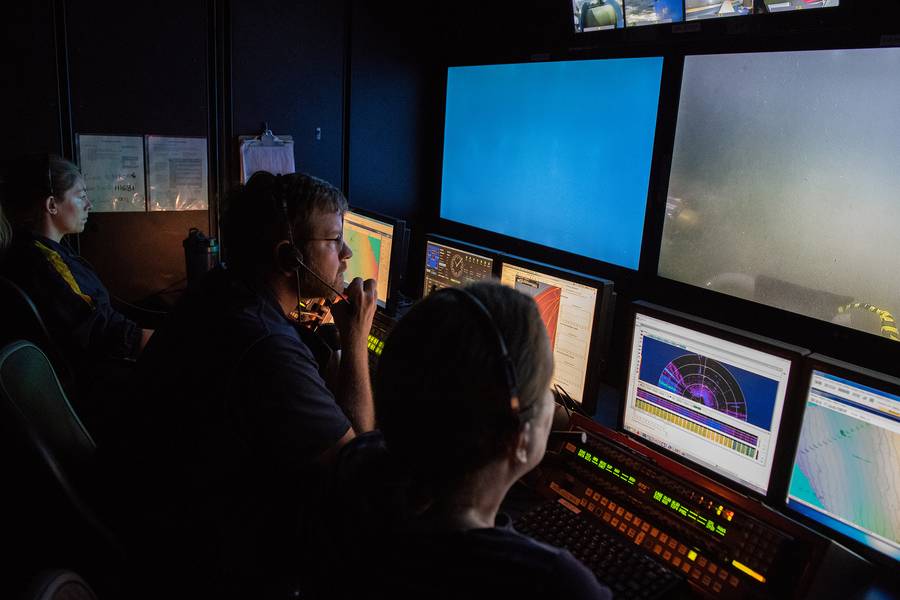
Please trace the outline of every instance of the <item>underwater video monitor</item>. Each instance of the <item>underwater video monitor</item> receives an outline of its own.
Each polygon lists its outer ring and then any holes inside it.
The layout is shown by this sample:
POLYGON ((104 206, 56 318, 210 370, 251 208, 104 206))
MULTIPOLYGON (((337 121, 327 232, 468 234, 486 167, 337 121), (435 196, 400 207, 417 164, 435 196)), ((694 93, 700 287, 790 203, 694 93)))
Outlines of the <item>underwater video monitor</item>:
POLYGON ((900 562, 900 380, 814 354, 810 359, 804 412, 787 494, 787 507, 818 528, 846 543, 867 556, 896 568, 900 562))
POLYGON ((663 57, 648 57, 449 67, 447 77, 440 218, 635 270, 639 264, 660 93, 663 57))
MULTIPOLYGON (((711 19, 725 17, 747 16, 754 12, 754 0, 685 0, 685 17, 686 21, 711 19)), ((759 2, 762 0, 755 0, 759 2)))
POLYGON ((459 286, 467 283, 489 279, 494 275, 495 258, 498 254, 493 251, 434 234, 427 234, 426 240, 423 297, 440 289, 459 286))
POLYGON ((765 5, 764 12, 770 13, 796 11, 801 10, 837 7, 840 5, 840 0, 756 0, 765 5))
POLYGON ((572 0, 574 15, 574 25, 576 33, 584 33, 624 27, 624 14, 622 6, 622 0, 572 0))
POLYGON ((532 297, 537 303, 541 318, 546 327, 555 362, 552 384, 560 386, 572 399, 580 403, 590 412, 596 407, 597 377, 605 367, 612 321, 614 297, 613 282, 509 256, 503 256, 500 282, 532 297))
POLYGON ((679 457, 729 485, 736 484, 760 495, 768 494, 783 412, 794 364, 806 351, 641 302, 634 305, 635 313, 626 394, 621 415, 623 429, 679 457))
POLYGON ((344 275, 345 283, 351 281, 356 277, 364 279, 375 279, 377 283, 377 305, 384 308, 396 287, 398 278, 404 267, 405 257, 405 246, 408 240, 404 221, 357 208, 345 211, 343 236, 346 243, 353 252, 344 275))
POLYGON ((685 56, 658 271, 659 276, 900 341, 895 318, 900 307, 900 251, 900 206, 896 192, 900 187, 900 76, 900 47, 685 56))
POLYGON ((682 0, 625 0, 625 22, 627 27, 662 24, 684 21, 684 6, 682 0))

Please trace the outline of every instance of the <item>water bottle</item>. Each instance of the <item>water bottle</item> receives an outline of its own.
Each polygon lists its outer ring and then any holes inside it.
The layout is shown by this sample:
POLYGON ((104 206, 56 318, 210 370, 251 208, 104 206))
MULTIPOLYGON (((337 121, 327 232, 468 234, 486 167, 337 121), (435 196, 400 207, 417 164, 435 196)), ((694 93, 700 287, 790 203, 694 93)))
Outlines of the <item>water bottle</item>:
POLYGON ((190 228, 188 237, 183 240, 188 287, 194 287, 204 274, 219 264, 219 245, 216 238, 209 238, 197 228, 190 228))

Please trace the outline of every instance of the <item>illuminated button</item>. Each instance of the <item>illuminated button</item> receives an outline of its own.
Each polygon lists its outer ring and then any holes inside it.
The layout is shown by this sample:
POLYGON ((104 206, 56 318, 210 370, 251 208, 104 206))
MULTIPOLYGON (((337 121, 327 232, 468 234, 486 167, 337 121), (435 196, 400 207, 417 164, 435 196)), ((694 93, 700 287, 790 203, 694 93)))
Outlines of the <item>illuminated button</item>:
POLYGON ((591 498, 594 492, 592 488, 586 488, 585 493, 586 496, 591 498))
POLYGON ((690 574, 690 577, 695 580, 699 580, 701 575, 701 571, 700 570, 695 568, 690 574))
POLYGON ((669 538, 667 534, 665 533, 661 533, 659 536, 659 541, 664 544, 665 543, 666 543, 669 538))
POLYGON ((708 571, 713 575, 715 575, 718 569, 718 567, 716 563, 710 562, 708 567, 708 571))
POLYGON ((666 550, 663 554, 662 556, 664 560, 668 561, 671 560, 672 556, 672 553, 668 550, 666 550))
MULTIPOLYGON (((697 559, 697 552, 691 549, 689 553, 688 551, 688 558, 693 561, 697 559)), ((703 564, 700 565, 701 567, 705 566, 705 559, 703 563, 703 564)), ((681 548, 679 548, 679 552, 683 554, 683 552, 681 552, 681 548)))
POLYGON ((678 553, 683 556, 687 551, 687 547, 684 545, 682 544, 678 546, 678 553))
POLYGON ((588 502, 589 501, 585 498, 581 498, 580 501, 581 506, 587 506, 588 502))
POLYGON ((653 549, 653 552, 658 555, 662 552, 662 547, 660 544, 656 544, 653 549))
POLYGON ((688 562, 684 562, 681 568, 681 569, 684 573, 688 573, 691 569, 692 567, 692 563, 688 562))
MULTIPOLYGON (((650 530, 650 526, 647 522, 643 522, 643 523, 641 526, 642 531, 646 533, 647 532, 650 530)), ((637 525, 637 523, 634 524, 637 525)))
POLYGON ((629 528, 627 532, 627 536, 630 538, 634 538, 637 531, 632 528, 629 528))
POLYGON ((655 527, 653 527, 650 532, 651 537, 652 537, 656 538, 659 534, 659 530, 655 527))
POLYGON ((610 522, 610 525, 614 527, 617 527, 620 521, 620 519, 614 516, 610 522))
POLYGON ((627 523, 623 521, 619 526, 618 529, 619 531, 624 533, 628 528, 627 523))
POLYGON ((602 517, 603 521, 608 522, 609 522, 611 517, 611 513, 607 512, 605 512, 602 517))
POLYGON ((728 583, 733 587, 737 587, 739 581, 736 576, 731 576, 729 579, 728 583))
POLYGON ((643 522, 642 519, 636 516, 635 515, 633 522, 634 526, 637 527, 641 526, 642 522, 643 522))
POLYGON ((633 521, 631 520, 635 517, 634 516, 631 512, 626 512, 624 518, 628 521, 633 521))
POLYGON ((625 511, 625 510, 623 507, 619 506, 616 511, 616 514, 621 517, 622 516, 624 515, 625 511))
POLYGON ((589 502, 588 505, 588 510, 592 512, 595 510, 596 506, 593 502, 589 502))
POLYGON ((669 538, 668 545, 673 550, 678 546, 678 542, 674 539, 673 538, 669 538))
POLYGON ((599 502, 601 500, 602 496, 599 492, 595 492, 593 495, 593 498, 594 500, 599 502))
POLYGON ((701 581, 703 585, 708 587, 712 583, 712 579, 707 575, 704 575, 701 581))
POLYGON ((605 497, 603 497, 600 501, 600 503, 601 505, 606 506, 608 503, 609 502, 607 498, 605 497))
POLYGON ((682 561, 681 557, 675 556, 673 560, 672 561, 672 565, 676 568, 677 568, 681 565, 682 561))
POLYGON ((724 569, 720 569, 718 577, 722 580, 726 580, 728 576, 728 572, 724 569))
POLYGON ((704 557, 700 557, 697 561, 699 567, 704 568, 706 567, 708 560, 704 557))
POLYGON ((638 532, 635 538, 635 543, 639 545, 643 542, 646 537, 646 534, 642 531, 638 532))
POLYGON ((721 584, 718 582, 714 582, 712 586, 712 589, 717 593, 721 592, 722 588, 721 584))
POLYGON ((617 507, 617 506, 614 502, 610 501, 608 507, 610 511, 615 511, 617 507))

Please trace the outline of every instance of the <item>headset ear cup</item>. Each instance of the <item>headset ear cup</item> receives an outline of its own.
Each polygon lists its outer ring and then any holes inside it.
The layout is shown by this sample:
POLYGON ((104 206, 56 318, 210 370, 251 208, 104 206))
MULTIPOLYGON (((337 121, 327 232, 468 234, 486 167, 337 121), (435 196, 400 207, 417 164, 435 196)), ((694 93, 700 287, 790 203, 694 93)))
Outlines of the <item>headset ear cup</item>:
POLYGON ((300 268, 303 261, 302 253, 292 244, 285 242, 280 247, 278 251, 280 266, 285 270, 294 271, 300 268))

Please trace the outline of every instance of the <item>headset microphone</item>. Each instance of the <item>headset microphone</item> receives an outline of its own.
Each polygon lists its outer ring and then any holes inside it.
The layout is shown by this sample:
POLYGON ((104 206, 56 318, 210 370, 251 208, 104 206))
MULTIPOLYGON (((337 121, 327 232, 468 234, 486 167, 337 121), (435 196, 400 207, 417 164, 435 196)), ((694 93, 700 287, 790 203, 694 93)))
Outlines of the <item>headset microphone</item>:
POLYGON ((352 304, 349 299, 344 293, 340 292, 317 273, 305 264, 302 259, 298 255, 297 260, 298 266, 304 269, 320 282, 325 285, 328 289, 332 291, 342 300, 352 307, 352 304))

